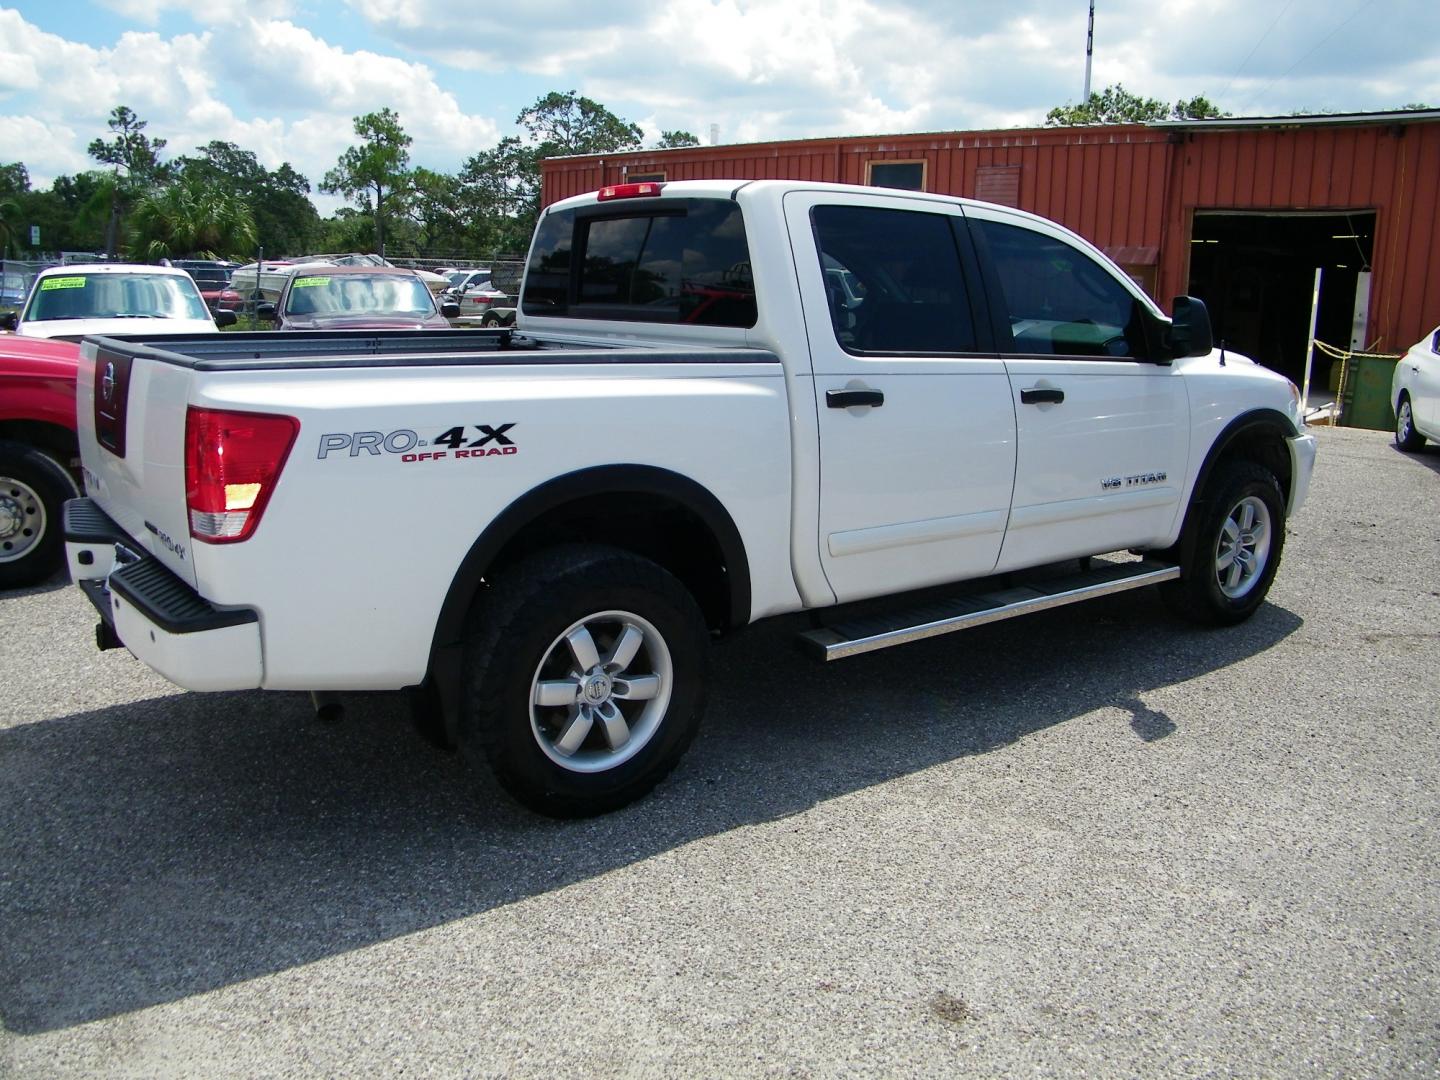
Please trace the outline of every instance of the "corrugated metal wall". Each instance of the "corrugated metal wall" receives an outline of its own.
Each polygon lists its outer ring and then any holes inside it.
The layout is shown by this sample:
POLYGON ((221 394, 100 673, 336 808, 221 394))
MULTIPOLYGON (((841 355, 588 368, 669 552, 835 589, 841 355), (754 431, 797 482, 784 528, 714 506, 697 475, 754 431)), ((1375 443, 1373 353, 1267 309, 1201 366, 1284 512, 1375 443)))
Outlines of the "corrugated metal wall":
POLYGON ((545 161, 543 168, 543 201, 547 204, 640 174, 664 172, 666 179, 795 179, 865 184, 870 162, 924 161, 926 190, 968 197, 1016 192, 1017 206, 1058 221, 1089 239, 1141 278, 1163 302, 1187 289, 1192 219, 1197 210, 1376 211, 1370 337, 1382 349, 1400 351, 1440 322, 1440 122, 1331 124, 1313 120, 1260 128, 1166 128, 1141 126, 913 135, 691 148, 545 161))

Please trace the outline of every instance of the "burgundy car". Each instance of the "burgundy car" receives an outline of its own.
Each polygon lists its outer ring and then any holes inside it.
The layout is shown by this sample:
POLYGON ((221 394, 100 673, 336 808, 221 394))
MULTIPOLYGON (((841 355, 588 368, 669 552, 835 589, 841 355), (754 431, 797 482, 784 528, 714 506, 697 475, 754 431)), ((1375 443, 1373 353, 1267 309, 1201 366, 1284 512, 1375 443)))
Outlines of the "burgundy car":
POLYGON ((297 269, 290 275, 275 304, 260 303, 256 312, 261 319, 273 320, 277 329, 302 330, 382 329, 449 329, 448 319, 459 315, 459 306, 448 302, 438 306, 426 284, 411 270, 387 267, 313 265, 297 269))

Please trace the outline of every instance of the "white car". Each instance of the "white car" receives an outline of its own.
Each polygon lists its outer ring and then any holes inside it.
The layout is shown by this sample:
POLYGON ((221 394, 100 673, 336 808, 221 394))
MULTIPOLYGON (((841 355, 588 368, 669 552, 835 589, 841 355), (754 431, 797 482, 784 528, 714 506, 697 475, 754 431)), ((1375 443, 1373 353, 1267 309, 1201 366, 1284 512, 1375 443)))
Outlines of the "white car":
POLYGON ((195 283, 187 272, 178 268, 135 264, 88 264, 48 268, 37 277, 22 311, 0 318, 3 327, 31 337, 77 339, 90 335, 153 333, 193 334, 218 332, 219 326, 235 323, 234 312, 219 312, 213 319, 195 283))
POLYGON ((1424 339, 1412 346, 1396 365, 1392 383, 1392 400, 1396 417, 1395 442, 1402 450, 1415 451, 1422 448, 1427 438, 1440 442, 1440 326, 1424 339))

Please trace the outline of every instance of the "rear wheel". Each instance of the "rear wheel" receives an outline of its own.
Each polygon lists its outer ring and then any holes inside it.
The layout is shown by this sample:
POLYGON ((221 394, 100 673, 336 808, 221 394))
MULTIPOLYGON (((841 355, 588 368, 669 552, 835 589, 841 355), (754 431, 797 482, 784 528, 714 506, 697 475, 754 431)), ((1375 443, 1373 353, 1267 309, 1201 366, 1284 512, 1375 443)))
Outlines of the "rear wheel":
POLYGON ((481 324, 482 328, 497 328, 503 325, 503 319, 498 313, 492 312, 488 312, 482 317, 481 324))
POLYGON ((1203 502, 1192 509, 1180 547, 1182 554, 1182 578, 1162 586, 1162 593, 1172 610, 1193 621, 1213 625, 1230 625, 1248 618, 1263 602, 1279 565, 1285 534, 1285 503, 1279 483, 1270 471, 1250 461, 1234 461, 1220 466, 1207 486, 1203 502))
POLYGON ((554 817, 588 816, 614 810, 646 794, 675 766, 697 730, 704 699, 708 657, 706 627, 695 600, 675 577, 658 565, 624 551, 589 545, 558 547, 532 557, 503 574, 476 608, 469 644, 461 744, 468 756, 484 761, 509 793, 529 808, 554 817))
POLYGON ((61 517, 63 502, 80 494, 67 469, 52 457, 37 448, 7 440, 0 440, 0 587, 8 588, 31 584, 49 577, 59 569, 63 561, 63 538, 61 532, 61 517))
POLYGON ((1426 439, 1415 429, 1413 421, 1413 409, 1408 393, 1402 393, 1396 410, 1396 420, 1395 443, 1401 450, 1412 452, 1420 450, 1424 446, 1426 439))

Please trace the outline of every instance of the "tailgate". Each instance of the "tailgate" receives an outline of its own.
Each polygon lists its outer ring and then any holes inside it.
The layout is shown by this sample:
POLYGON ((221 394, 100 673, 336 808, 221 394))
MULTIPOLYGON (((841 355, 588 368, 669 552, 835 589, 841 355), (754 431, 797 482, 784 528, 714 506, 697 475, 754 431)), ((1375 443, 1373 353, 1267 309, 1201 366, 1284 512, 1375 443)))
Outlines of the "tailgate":
POLYGON ((186 505, 184 454, 186 412, 193 373, 189 367, 167 364, 116 339, 98 338, 83 341, 77 384, 77 423, 86 492, 136 543, 192 587, 196 586, 186 505))

